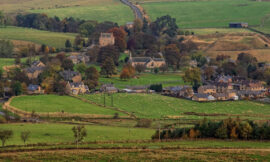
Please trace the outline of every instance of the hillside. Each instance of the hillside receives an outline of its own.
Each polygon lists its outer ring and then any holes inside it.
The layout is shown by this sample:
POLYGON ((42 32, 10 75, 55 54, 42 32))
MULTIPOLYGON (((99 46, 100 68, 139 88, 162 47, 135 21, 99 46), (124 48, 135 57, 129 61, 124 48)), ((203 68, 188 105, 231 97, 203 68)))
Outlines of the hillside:
POLYGON ((68 39, 72 41, 74 40, 75 36, 75 34, 69 33, 61 33, 45 31, 37 30, 36 29, 24 28, 9 26, 10 27, 2 28, 1 27, 0 34, 0 39, 17 40, 27 41, 39 44, 45 44, 52 47, 60 48, 64 48, 65 46, 65 41, 68 39))

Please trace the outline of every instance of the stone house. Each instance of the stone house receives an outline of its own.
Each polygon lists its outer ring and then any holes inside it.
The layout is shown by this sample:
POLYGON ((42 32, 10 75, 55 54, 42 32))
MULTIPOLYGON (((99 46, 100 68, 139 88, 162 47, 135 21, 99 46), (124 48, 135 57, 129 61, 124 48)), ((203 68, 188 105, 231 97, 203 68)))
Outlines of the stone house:
POLYGON ((134 22, 127 22, 126 24, 126 28, 129 29, 133 28, 134 24, 134 22))
POLYGON ((221 83, 232 83, 232 77, 230 76, 222 75, 218 77, 217 76, 216 82, 221 83))
POLYGON ((82 63, 86 64, 87 63, 90 61, 90 57, 85 54, 86 53, 82 53, 80 54, 72 54, 72 55, 68 57, 71 61, 72 59, 73 64, 77 64, 82 63))
POLYGON ((103 47, 110 45, 114 45, 115 43, 115 36, 114 38, 113 33, 101 33, 100 37, 99 38, 99 44, 102 48, 103 47))
POLYGON ((27 93, 30 94, 44 94, 44 90, 40 87, 42 86, 30 84, 27 88, 27 93))
POLYGON ((165 59, 161 58, 157 58, 145 57, 130 57, 130 60, 129 61, 133 67, 137 66, 138 65, 142 65, 149 69, 158 68, 162 66, 166 65, 165 59))
POLYGON ((68 82, 66 86, 66 93, 69 94, 74 95, 85 94, 90 92, 88 86, 83 83, 84 82, 74 83, 68 82))
POLYGON ((30 80, 33 79, 37 79, 40 74, 44 71, 45 67, 28 67, 30 68, 26 68, 25 71, 25 72, 27 76, 30 80))
POLYGON ((80 73, 73 71, 69 70, 65 70, 65 71, 60 72, 60 76, 66 81, 75 82, 73 83, 78 83, 82 81, 82 78, 80 73))
POLYGON ((113 84, 103 84, 100 89, 100 92, 107 93, 118 93, 119 90, 116 88, 115 88, 113 84))
POLYGON ((223 101, 227 100, 227 95, 224 93, 217 93, 213 95, 217 100, 223 101))
POLYGON ((205 94, 198 93, 194 94, 194 96, 192 98, 193 101, 203 102, 210 101, 214 101, 217 99, 215 97, 209 94, 205 94))
POLYGON ((201 94, 215 94, 217 92, 216 87, 217 86, 211 85, 203 85, 205 86, 200 86, 198 89, 198 93, 201 94))
POLYGON ((216 92, 219 93, 223 93, 227 91, 228 90, 233 90, 233 85, 231 83, 219 82, 215 84, 216 88, 216 92))
POLYGON ((176 86, 174 87, 167 87, 163 89, 162 94, 165 95, 175 97, 190 98, 192 98, 194 94, 194 92, 192 88, 193 87, 187 86, 176 86))

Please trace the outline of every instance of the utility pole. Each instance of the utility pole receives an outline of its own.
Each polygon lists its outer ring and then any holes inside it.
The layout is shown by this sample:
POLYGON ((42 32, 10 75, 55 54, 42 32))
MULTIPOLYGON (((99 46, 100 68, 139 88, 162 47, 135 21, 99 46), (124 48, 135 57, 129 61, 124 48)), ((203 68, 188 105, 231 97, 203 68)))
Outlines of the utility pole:
POLYGON ((104 108, 106 105, 106 95, 104 91, 104 108))
POLYGON ((111 105, 113 108, 113 93, 111 93, 111 105))

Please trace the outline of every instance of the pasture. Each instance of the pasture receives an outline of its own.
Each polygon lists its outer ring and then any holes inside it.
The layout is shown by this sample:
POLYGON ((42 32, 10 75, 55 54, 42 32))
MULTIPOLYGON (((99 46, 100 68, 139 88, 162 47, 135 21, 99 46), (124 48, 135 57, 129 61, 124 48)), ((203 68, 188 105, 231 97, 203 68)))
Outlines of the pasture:
POLYGON ((141 86, 145 85, 158 84, 162 83, 163 87, 165 87, 177 85, 182 85, 185 83, 183 82, 181 73, 164 73, 166 74, 160 73, 156 74, 150 73, 145 73, 138 75, 137 78, 133 78, 129 80, 121 80, 119 76, 119 75, 114 76, 110 78, 99 78, 99 81, 102 83, 112 83, 118 88, 125 88, 129 86, 141 86))
POLYGON ((33 110, 38 113, 48 113, 61 112, 63 111, 67 113, 85 114, 104 115, 114 115, 115 113, 119 113, 120 117, 121 116, 125 114, 99 106, 87 103, 75 98, 67 96, 47 95, 39 95, 37 96, 27 96, 15 97, 12 101, 10 105, 22 110, 29 112, 32 112, 33 110))
POLYGON ((266 15, 270 13, 270 2, 262 2, 246 0, 212 0, 210 1, 191 1, 169 2, 152 2, 142 4, 143 8, 145 9, 147 14, 150 16, 151 20, 154 20, 158 17, 168 14, 177 19, 177 23, 180 28, 197 28, 220 27, 228 27, 229 22, 248 22, 252 26, 256 26, 260 25, 261 21, 266 15))
POLYGON ((68 39, 72 41, 72 43, 75 38, 76 34, 68 33, 61 33, 45 31, 27 28, 25 28, 9 26, 10 27, 2 28, 1 27, 0 34, 0 39, 14 40, 18 40, 27 41, 39 44, 45 44, 51 47, 60 48, 64 48, 65 46, 65 41, 68 39))
POLYGON ((124 25, 126 22, 133 21, 134 17, 132 10, 127 6, 126 6, 119 1, 117 0, 103 0, 100 2, 93 3, 89 0, 89 3, 87 3, 83 5, 78 5, 67 7, 60 8, 38 9, 30 10, 30 12, 37 13, 45 13, 49 16, 54 17, 52 16, 57 16, 61 18, 62 19, 68 17, 72 17, 81 19, 86 20, 95 20, 99 22, 108 21, 116 22, 120 25, 124 25))
MULTIPOLYGON (((224 118, 240 116, 240 118, 254 117, 254 119, 265 119, 269 118, 270 114, 270 105, 248 101, 237 101, 215 102, 201 103, 193 101, 164 96, 156 94, 128 94, 120 93, 118 94, 114 94, 113 97, 114 106, 121 109, 129 112, 133 112, 136 116, 144 118, 164 118, 169 117, 169 118, 192 119, 202 119, 206 116, 196 116, 184 114, 185 113, 190 112, 210 114, 222 114, 214 116, 216 118, 224 118)), ((81 97, 85 98, 94 102, 102 104, 104 99, 101 93, 96 95, 82 95, 81 97)), ((106 97, 106 102, 109 103, 112 97, 106 97)), ((210 115, 206 118, 211 117, 210 115)))
MULTIPOLYGON (((21 123, 23 124, 1 124, 1 129, 8 129, 13 131, 14 135, 11 139, 7 141, 7 145, 22 145, 23 143, 20 137, 21 132, 25 131, 29 131, 31 132, 28 144, 46 143, 53 144, 58 143, 73 142, 74 140, 72 129, 75 125, 67 124, 55 124, 51 123, 33 124, 27 124, 21 123)), ((116 127, 108 126, 86 125, 87 134, 88 134, 84 141, 86 142, 101 141, 107 141, 138 140, 150 140, 152 135, 154 134, 154 130, 151 129, 133 128, 116 127)))

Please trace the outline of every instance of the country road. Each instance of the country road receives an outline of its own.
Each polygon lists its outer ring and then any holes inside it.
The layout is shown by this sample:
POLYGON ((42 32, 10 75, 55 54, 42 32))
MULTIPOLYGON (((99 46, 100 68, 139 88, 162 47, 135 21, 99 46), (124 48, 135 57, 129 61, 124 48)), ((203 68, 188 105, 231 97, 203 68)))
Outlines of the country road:
POLYGON ((126 0, 120 0, 122 3, 128 6, 132 9, 134 13, 136 18, 143 20, 143 14, 138 7, 131 3, 130 1, 126 0))

